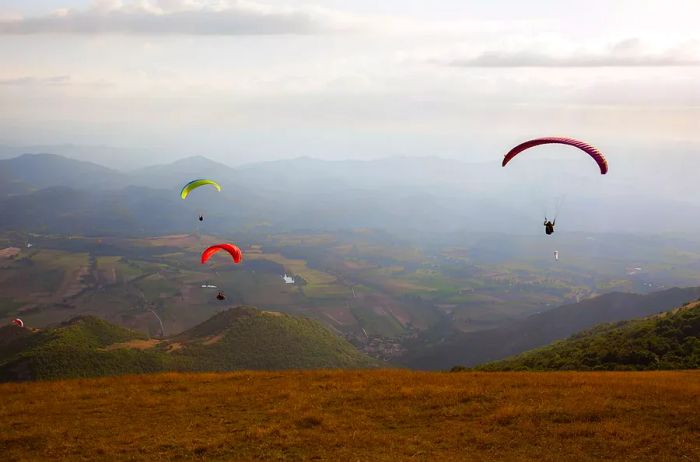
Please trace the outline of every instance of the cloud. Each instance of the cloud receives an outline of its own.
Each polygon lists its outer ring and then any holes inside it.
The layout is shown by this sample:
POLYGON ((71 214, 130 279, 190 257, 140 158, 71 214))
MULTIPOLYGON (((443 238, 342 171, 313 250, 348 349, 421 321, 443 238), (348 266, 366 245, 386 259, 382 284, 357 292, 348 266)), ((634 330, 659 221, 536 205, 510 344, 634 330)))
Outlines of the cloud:
POLYGON ((486 51, 471 57, 455 58, 439 60, 441 64, 456 67, 506 68, 530 67, 551 68, 571 68, 624 67, 660 67, 683 66, 700 66, 700 54, 695 43, 687 43, 683 45, 660 51, 652 51, 647 49, 642 42, 637 39, 630 39, 617 43, 605 50, 596 52, 584 51, 571 51, 567 53, 556 53, 529 49, 516 51, 508 50, 498 50, 486 51))
POLYGON ((153 35, 267 35, 294 34, 301 35, 333 32, 351 29, 357 25, 353 17, 321 8, 309 7, 302 8, 278 7, 245 0, 226 0, 214 2, 199 0, 161 0, 155 3, 147 1, 122 2, 118 0, 100 0, 87 9, 60 9, 50 15, 0 20, 0 34, 120 34, 153 35))
POLYGON ((0 85, 7 86, 22 86, 45 85, 65 85, 70 83, 70 76, 66 75, 57 75, 59 76, 43 77, 38 78, 29 76, 6 79, 0 79, 0 85))

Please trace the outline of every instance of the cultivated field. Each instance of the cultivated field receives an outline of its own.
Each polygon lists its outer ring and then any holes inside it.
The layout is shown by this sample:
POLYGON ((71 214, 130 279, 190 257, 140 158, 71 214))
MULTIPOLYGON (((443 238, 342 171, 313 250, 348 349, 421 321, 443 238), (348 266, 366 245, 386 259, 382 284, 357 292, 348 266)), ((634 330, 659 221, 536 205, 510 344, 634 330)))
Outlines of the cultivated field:
POLYGON ((309 317, 322 321, 357 345, 366 345, 379 337, 382 351, 390 343, 402 344, 422 331, 437 340, 450 335, 453 329, 472 332, 498 327, 508 322, 614 289, 645 293, 673 286, 697 285, 700 274, 693 243, 683 255, 659 250, 644 262, 629 261, 614 250, 626 246, 624 242, 593 241, 573 236, 559 247, 563 259, 556 262, 547 246, 531 248, 531 242, 514 237, 463 242, 460 246, 428 240, 412 243, 377 232, 357 230, 352 232, 234 236, 228 237, 192 234, 135 238, 0 234, 0 249, 12 249, 12 256, 0 257, 0 316, 7 321, 18 316, 27 326, 41 328, 87 313, 153 336, 162 336, 159 316, 168 335, 179 333, 232 306, 247 305, 309 317), (217 255, 205 265, 200 264, 200 253, 207 245, 228 240, 239 244, 245 253, 242 264, 234 266, 226 255, 217 255), (296 278, 296 284, 285 284, 281 276, 286 273, 296 278), (226 302, 216 300, 218 290, 225 291, 226 302))
POLYGON ((174 374, 0 385, 0 452, 3 460, 288 460, 376 461, 391 460, 668 460, 689 461, 700 460, 700 372, 613 373, 424 373, 398 371, 323 371, 274 373, 174 374))

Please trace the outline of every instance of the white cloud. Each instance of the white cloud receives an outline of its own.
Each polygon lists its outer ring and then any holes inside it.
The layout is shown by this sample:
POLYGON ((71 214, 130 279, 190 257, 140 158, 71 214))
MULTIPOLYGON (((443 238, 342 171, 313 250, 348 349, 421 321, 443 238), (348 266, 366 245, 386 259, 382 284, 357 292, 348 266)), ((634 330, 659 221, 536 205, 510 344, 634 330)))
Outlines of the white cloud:
POLYGON ((70 76, 66 75, 57 75, 59 76, 41 77, 36 77, 26 76, 14 78, 0 79, 0 85, 15 86, 45 85, 64 85, 70 83, 70 76))
POLYGON ((95 3, 89 9, 59 9, 49 15, 25 18, 7 18, 0 20, 0 34, 125 34, 148 35, 268 35, 291 34, 303 35, 348 30, 358 26, 352 16, 316 7, 279 7, 243 0, 220 1, 172 0, 122 2, 118 0, 103 0, 95 3))
POLYGON ((684 66, 700 66, 700 51, 695 43, 688 43, 668 49, 658 50, 652 50, 647 47, 638 39, 629 39, 614 44, 606 49, 597 51, 581 50, 571 50, 564 52, 559 52, 530 48, 515 50, 490 50, 466 57, 456 57, 433 60, 446 65, 457 67, 507 68, 524 67, 657 67, 684 66))

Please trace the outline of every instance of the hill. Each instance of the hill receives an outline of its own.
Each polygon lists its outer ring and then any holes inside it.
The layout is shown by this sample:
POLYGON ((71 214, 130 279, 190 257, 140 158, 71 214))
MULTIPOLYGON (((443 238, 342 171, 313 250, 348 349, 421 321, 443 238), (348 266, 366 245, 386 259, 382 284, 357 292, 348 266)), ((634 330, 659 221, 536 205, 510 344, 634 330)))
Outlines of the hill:
POLYGON ((37 189, 59 186, 73 186, 84 190, 113 188, 123 186, 126 182, 125 174, 91 162, 75 160, 52 154, 24 154, 16 158, 0 160, 0 169, 16 180, 31 185, 37 189))
POLYGON ((0 384, 0 449, 5 460, 290 460, 432 460, 449 461, 478 460, 534 461, 589 460, 700 460, 699 438, 700 414, 692 404, 700 395, 700 372, 524 373, 423 373, 398 370, 362 371, 323 371, 247 372, 187 374, 177 373, 47 382, 0 384))
POLYGON ((669 369, 700 369, 700 300, 675 310, 639 320, 624 321, 596 326, 592 329, 579 333, 566 340, 507 359, 482 366, 481 370, 646 370, 669 369))
POLYGON ((196 225, 195 218, 206 209, 208 229, 222 232, 230 230, 232 223, 249 223, 264 216, 260 211, 278 202, 277 197, 263 198, 250 193, 237 177, 235 170, 201 157, 186 158, 168 165, 150 167, 129 173, 122 173, 93 163, 47 154, 26 154, 19 157, 0 161, 0 215, 4 217, 0 224, 0 229, 90 235, 158 235, 177 232, 192 232, 196 225), (221 194, 204 189, 186 201, 180 199, 179 192, 182 185, 196 176, 217 178, 225 187, 221 194))
POLYGON ((456 365, 471 366, 503 358, 545 345, 601 323, 614 322, 641 317, 669 310, 700 297, 700 287, 682 289, 676 288, 644 295, 623 293, 612 293, 599 296, 578 303, 563 306, 519 320, 498 328, 474 332, 457 332, 445 339, 440 339, 431 344, 424 340, 411 346, 408 354, 401 359, 402 364, 421 369, 447 369, 456 365))
POLYGON ((176 350, 172 356, 180 356, 190 361, 194 370, 279 369, 336 368, 359 368, 375 366, 379 363, 362 354, 353 346, 316 321, 277 312, 260 311, 249 307, 241 307, 219 313, 207 321, 167 341, 167 348, 176 350))
MULTIPOLYGON (((542 232, 531 217, 540 215, 540 200, 522 192, 547 182, 553 189, 567 191, 572 181, 583 181, 575 162, 563 161, 558 164, 566 173, 556 177, 544 174, 543 163, 535 161, 522 164, 517 170, 504 173, 497 163, 469 163, 432 157, 421 158, 399 157, 367 161, 324 161, 310 158, 258 163, 232 168, 200 156, 187 158, 168 164, 144 168, 126 173, 91 163, 48 154, 26 154, 17 158, 0 160, 0 170, 9 172, 17 190, 9 190, 15 194, 27 185, 35 189, 62 186, 89 193, 95 190, 120 190, 130 186, 146 187, 174 194, 183 183, 197 176, 215 177, 223 187, 222 194, 207 199, 207 210, 219 215, 228 228, 263 224, 280 230, 373 227, 397 233, 478 232, 512 229, 527 235, 542 232), (512 175, 523 175, 515 182, 512 175)), ((595 188, 577 190, 566 206, 578 212, 568 215, 565 226, 570 229, 609 233, 672 232, 680 228, 690 232, 700 229, 700 215, 697 204, 677 200, 679 196, 660 197, 659 190, 646 187, 640 190, 638 182, 619 178, 595 188), (616 217, 602 222, 599 217, 616 217), (622 196, 614 192, 625 191, 622 196)), ((141 199, 145 210, 155 210, 159 204, 149 202, 147 196, 141 199)), ((116 228, 126 234, 129 224, 116 228)), ((138 219, 147 219, 147 212, 136 215, 138 219)), ((70 212, 70 204, 64 204, 62 211, 70 212)), ((125 207, 132 215, 138 212, 125 207)))
POLYGON ((4 218, 0 224, 0 229, 10 230, 33 231, 96 236, 160 234, 180 230, 193 231, 193 219, 197 214, 193 204, 184 204, 177 195, 167 191, 143 187, 131 186, 119 190, 91 191, 62 186, 53 186, 23 194, 7 196, 0 199, 0 213, 4 218))
MULTIPOLYGON (((82 377, 163 371, 171 369, 173 365, 168 356, 155 351, 143 351, 132 349, 106 350, 109 346, 118 343, 146 340, 141 334, 111 324, 98 318, 90 316, 81 316, 73 319, 57 327, 18 337, 16 341, 8 342, 0 351, 0 381, 25 380, 41 380, 74 377, 82 377)), ((29 331, 15 326, 6 326, 0 332, 0 337, 7 337, 17 330, 29 331)))
POLYGON ((0 328, 0 381, 64 378, 146 373, 164 371, 226 371, 242 369, 347 368, 377 367, 378 362, 364 355, 316 321, 282 314, 262 311, 249 307, 239 307, 222 312, 205 322, 175 337, 161 340, 145 338, 142 334, 114 325, 93 316, 77 317, 57 327, 34 332, 14 326, 0 328))

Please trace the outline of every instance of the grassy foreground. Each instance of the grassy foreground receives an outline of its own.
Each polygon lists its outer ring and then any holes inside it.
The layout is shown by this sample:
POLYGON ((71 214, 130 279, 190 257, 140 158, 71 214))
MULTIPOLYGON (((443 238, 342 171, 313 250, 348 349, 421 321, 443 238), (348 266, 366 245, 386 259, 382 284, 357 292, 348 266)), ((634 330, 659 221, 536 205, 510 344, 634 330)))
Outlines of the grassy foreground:
POLYGON ((700 371, 679 372, 501 373, 427 373, 396 370, 366 371, 320 371, 167 374, 0 385, 0 451, 3 460, 336 460, 586 460, 700 460, 700 371))

